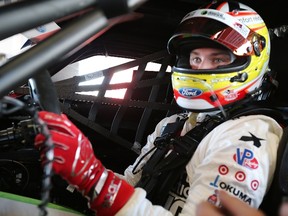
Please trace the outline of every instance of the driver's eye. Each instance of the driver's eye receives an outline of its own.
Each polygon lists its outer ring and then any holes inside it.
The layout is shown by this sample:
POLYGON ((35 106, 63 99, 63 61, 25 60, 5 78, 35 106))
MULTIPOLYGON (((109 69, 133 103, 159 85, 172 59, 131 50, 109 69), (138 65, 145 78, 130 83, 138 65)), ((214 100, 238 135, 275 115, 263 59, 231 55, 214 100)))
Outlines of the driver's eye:
POLYGON ((202 62, 201 58, 197 57, 194 57, 190 59, 190 62, 196 64, 200 64, 202 62))
POLYGON ((226 61, 220 58, 217 58, 212 61, 215 63, 221 63, 226 61))

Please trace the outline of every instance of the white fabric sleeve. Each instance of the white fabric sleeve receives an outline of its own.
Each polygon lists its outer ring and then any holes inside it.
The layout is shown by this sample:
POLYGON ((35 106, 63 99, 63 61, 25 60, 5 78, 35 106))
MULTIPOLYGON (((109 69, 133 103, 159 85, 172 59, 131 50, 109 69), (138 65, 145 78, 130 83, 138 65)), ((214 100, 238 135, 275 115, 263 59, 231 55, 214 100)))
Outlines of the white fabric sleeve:
POLYGON ((283 130, 275 120, 263 115, 242 116, 238 119, 228 121, 218 126, 202 140, 193 157, 186 167, 189 179, 190 188, 188 197, 182 211, 182 215, 194 215, 197 203, 203 200, 207 200, 219 206, 219 201, 215 195, 215 190, 225 190, 231 195, 236 197, 253 207, 258 208, 271 183, 275 169, 277 156, 277 148, 283 132, 283 130))
POLYGON ((129 200, 121 210, 117 212, 116 216, 128 216, 126 215, 133 216, 173 216, 172 213, 165 209, 161 206, 156 205, 152 205, 152 204, 149 200, 145 198, 146 196, 146 191, 141 188, 136 188, 135 191, 132 196, 129 200))

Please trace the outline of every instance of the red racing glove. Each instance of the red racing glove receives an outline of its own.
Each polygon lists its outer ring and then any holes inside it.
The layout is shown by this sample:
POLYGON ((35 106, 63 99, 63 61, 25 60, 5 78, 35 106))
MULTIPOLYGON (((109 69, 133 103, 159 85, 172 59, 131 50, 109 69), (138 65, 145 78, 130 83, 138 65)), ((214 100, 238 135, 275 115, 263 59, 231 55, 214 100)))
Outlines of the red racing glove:
MULTIPOLYGON (((75 125, 63 114, 60 115, 44 111, 39 111, 39 120, 47 124, 53 142, 55 146, 54 151, 54 158, 52 163, 53 171, 64 179, 70 184, 76 187, 89 201, 91 209, 97 212, 97 215, 115 215, 125 204, 134 192, 134 188, 125 181, 120 179, 111 171, 107 170, 95 156, 91 143, 75 125)), ((38 134, 35 138, 35 147, 40 150, 42 162, 45 163, 45 153, 47 150, 44 146, 45 138, 42 134, 38 134)))

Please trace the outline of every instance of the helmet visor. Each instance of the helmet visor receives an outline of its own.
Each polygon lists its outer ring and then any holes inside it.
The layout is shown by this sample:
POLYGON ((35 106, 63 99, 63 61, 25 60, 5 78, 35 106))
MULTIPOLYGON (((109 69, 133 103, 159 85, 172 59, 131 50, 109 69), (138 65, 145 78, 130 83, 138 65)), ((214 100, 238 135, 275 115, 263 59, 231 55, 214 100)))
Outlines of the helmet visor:
POLYGON ((190 50, 204 46, 209 47, 213 46, 212 43, 217 44, 217 43, 223 45, 232 51, 235 55, 240 56, 245 56, 252 55, 255 50, 255 42, 257 42, 257 48, 259 53, 263 50, 265 43, 265 38, 252 30, 232 16, 226 13, 219 11, 212 10, 208 9, 202 9, 193 11, 185 16, 174 35, 170 40, 170 49, 177 48, 176 53, 184 45, 188 47, 190 43, 190 50), (199 44, 197 38, 209 39, 210 43, 208 41, 207 45, 203 44, 199 44), (192 40, 196 39, 195 42, 192 40))

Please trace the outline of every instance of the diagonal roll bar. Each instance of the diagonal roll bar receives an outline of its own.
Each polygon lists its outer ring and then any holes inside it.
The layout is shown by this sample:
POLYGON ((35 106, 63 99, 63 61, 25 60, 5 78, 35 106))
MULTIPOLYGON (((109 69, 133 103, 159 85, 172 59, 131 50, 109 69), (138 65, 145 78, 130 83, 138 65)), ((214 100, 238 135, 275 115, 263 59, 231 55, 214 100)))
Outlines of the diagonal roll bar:
MULTIPOLYGON (((36 74, 36 73, 44 71, 60 59, 92 37, 108 26, 109 23, 101 9, 94 9, 89 11, 69 25, 59 31, 50 37, 16 57, 0 67, 0 99, 12 90, 25 82, 36 74)), ((75 12, 78 5, 82 10, 96 4, 96 0, 60 0, 44 1, 34 3, 26 2, 4 6, 0 8, 0 40, 4 35, 9 36, 51 21, 69 14, 70 13, 75 12), (31 12, 31 5, 40 10, 37 12, 31 12), (58 9, 52 10, 53 6, 58 9), (40 11, 42 16, 38 16, 40 11), (64 5, 68 8, 63 9, 64 5), (11 18, 11 22, 7 22, 11 18)), ((128 0, 127 4, 130 9, 133 9, 146 0, 128 0)))

